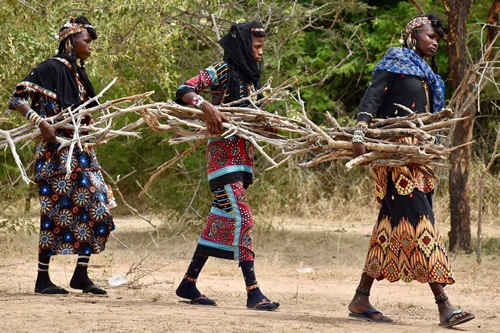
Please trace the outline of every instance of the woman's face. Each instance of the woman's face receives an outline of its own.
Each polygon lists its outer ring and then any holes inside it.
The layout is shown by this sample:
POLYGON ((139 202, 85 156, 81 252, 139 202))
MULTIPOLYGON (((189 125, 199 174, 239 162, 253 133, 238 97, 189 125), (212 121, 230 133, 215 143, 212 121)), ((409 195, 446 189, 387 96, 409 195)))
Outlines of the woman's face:
POLYGON ((440 37, 434 30, 431 25, 424 25, 418 29, 416 35, 418 52, 423 58, 431 57, 437 52, 438 48, 438 44, 440 37))
POLYGON ((87 31, 83 31, 74 35, 75 54, 78 59, 85 60, 89 57, 92 51, 91 45, 90 45, 93 40, 91 36, 87 31))
POLYGON ((253 56, 256 62, 257 63, 263 60, 263 50, 265 39, 264 37, 256 37, 252 35, 252 42, 253 56))

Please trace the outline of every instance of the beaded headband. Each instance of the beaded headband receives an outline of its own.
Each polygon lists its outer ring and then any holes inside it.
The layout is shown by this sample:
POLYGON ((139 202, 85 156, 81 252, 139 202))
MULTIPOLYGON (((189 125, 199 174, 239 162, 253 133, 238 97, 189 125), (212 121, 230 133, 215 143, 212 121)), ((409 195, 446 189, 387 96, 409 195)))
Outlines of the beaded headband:
POLYGON ((416 17, 407 24, 406 29, 406 33, 409 33, 416 28, 421 26, 423 25, 432 24, 431 20, 427 17, 416 17))
POLYGON ((68 22, 63 25, 63 30, 59 32, 58 37, 58 41, 60 42, 67 38, 68 36, 81 32, 86 31, 87 28, 93 28, 93 26, 89 24, 74 23, 74 19, 73 17, 69 17, 68 22))
POLYGON ((251 32, 265 32, 265 29, 263 28, 251 28, 251 32))

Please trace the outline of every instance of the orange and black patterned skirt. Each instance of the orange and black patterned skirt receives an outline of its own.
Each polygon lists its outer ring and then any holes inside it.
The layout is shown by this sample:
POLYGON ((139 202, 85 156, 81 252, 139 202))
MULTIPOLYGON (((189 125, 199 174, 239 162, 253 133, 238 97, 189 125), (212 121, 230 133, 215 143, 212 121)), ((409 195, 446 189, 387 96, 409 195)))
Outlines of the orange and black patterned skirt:
POLYGON ((382 204, 377 221, 374 227, 365 264, 364 271, 367 275, 378 280, 386 279, 391 282, 401 280, 405 282, 416 280, 423 283, 431 283, 452 284, 454 281, 442 237, 434 221, 431 193, 433 189, 433 182, 411 167, 378 167, 373 169, 377 200, 382 204))

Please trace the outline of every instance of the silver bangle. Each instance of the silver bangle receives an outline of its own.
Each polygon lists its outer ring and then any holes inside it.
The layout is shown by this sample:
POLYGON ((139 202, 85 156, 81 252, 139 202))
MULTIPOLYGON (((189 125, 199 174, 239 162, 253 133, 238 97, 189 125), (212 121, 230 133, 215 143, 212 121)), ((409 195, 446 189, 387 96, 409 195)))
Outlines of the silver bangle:
POLYGON ((355 130, 353 135, 352 142, 355 143, 362 143, 364 142, 365 134, 362 130, 355 130))

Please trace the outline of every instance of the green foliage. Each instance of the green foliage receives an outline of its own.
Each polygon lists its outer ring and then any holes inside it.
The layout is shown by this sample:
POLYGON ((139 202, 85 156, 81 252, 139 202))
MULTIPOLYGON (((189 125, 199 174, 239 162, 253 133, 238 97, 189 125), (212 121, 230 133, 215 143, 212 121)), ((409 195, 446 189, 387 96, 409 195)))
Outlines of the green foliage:
MULTIPOLYGON (((57 44, 54 36, 68 15, 86 15, 95 27, 99 37, 93 44, 93 53, 87 62, 87 70, 96 90, 101 91, 115 76, 119 80, 104 96, 109 100, 154 90, 153 101, 173 100, 177 86, 223 55, 217 41, 233 23, 254 19, 262 21, 267 31, 265 50, 266 65, 263 82, 272 77, 274 87, 292 77, 299 80, 290 94, 296 98, 270 105, 267 110, 295 117, 305 111, 308 117, 320 125, 327 110, 343 125, 352 125, 364 92, 371 79, 373 69, 388 47, 397 45, 403 25, 419 12, 409 1, 374 0, 256 1, 171 0, 167 1, 137 0, 120 1, 112 0, 62 1, 8 0, 3 2, 0 18, 3 32, 0 36, 0 95, 5 111, 8 98, 15 86, 34 66, 54 54, 57 44)), ((193 221, 204 218, 209 209, 210 197, 206 177, 203 146, 156 178, 144 197, 136 197, 156 168, 187 148, 189 144, 174 146, 162 144, 169 135, 155 133, 145 127, 141 131, 142 139, 118 138, 97 149, 98 159, 130 204, 141 209, 158 213, 174 210, 193 221)), ((255 212, 291 212, 295 213, 318 212, 321 200, 338 200, 371 202, 371 188, 362 167, 345 174, 340 163, 307 169, 295 167, 297 160, 266 172, 267 163, 261 156, 256 163, 256 181, 249 194, 255 212)), ((498 91, 487 88, 484 93, 483 116, 478 119, 475 137, 478 142, 478 159, 487 160, 493 140, 498 127, 498 91)), ((19 182, 19 172, 8 149, 0 153, 4 163, 0 171, 0 181, 4 188, 16 188, 2 193, 2 201, 6 203, 4 208, 28 195, 36 195, 32 188, 19 182)), ((491 0, 477 0, 474 5, 469 19, 471 59, 477 58, 482 40, 480 26, 475 23, 485 21, 491 0)), ((441 2, 437 0, 420 0, 419 4, 428 12, 435 12, 445 18, 441 2)), ((443 43, 437 57, 442 77, 447 81, 449 71, 446 51, 443 43)), ((15 114, 5 114, 0 121, 2 129, 18 126, 26 121, 15 114)), ((25 166, 29 166, 33 153, 33 143, 18 151, 25 166)), ((124 123, 135 120, 137 115, 119 120, 124 123)), ((116 212, 128 213, 124 204, 116 212)), ((453 92, 448 88, 447 97, 453 92)))

